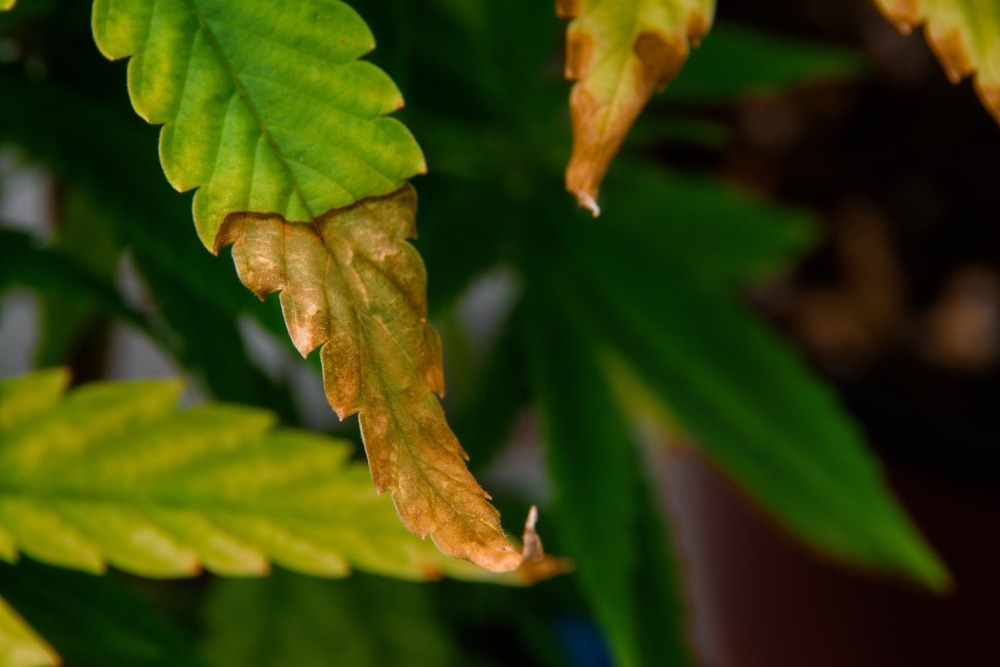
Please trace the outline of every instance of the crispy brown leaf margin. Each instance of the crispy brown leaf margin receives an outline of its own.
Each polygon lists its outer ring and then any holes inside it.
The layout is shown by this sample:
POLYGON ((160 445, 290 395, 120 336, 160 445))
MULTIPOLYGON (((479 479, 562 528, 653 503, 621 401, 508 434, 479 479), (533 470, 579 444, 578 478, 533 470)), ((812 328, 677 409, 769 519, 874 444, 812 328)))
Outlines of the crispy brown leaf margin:
POLYGON ((226 218, 215 243, 215 251, 231 244, 237 272, 244 284, 261 298, 277 291, 292 341, 303 356, 320 346, 325 390, 330 404, 341 419, 357 412, 374 483, 379 492, 389 490, 404 525, 416 535, 430 536, 443 553, 471 561, 491 571, 511 571, 521 566, 522 556, 509 542, 500 525, 499 514, 466 466, 467 455, 447 424, 439 399, 445 392, 440 338, 427 321, 425 268, 418 252, 407 240, 415 235, 416 192, 410 185, 388 195, 370 198, 320 216, 313 224, 289 223, 277 215, 233 214, 226 218))

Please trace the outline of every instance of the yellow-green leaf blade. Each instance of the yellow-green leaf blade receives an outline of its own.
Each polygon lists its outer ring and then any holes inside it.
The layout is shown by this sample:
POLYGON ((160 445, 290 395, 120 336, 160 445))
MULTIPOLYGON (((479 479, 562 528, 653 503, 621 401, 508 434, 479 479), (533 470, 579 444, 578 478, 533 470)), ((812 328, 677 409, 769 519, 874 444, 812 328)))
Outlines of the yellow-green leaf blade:
POLYGON ((905 32, 924 24, 927 40, 940 59, 950 79, 955 83, 968 76, 973 76, 975 87, 983 103, 994 117, 1000 122, 1000 4, 992 0, 876 0, 879 8, 905 32))
POLYGON ((95 0, 92 26, 99 48, 111 59, 133 56, 129 66, 129 89, 136 111, 150 123, 165 124, 160 141, 161 160, 169 181, 180 191, 198 188, 194 205, 195 221, 204 245, 211 247, 226 216, 237 212, 273 213, 291 221, 308 222, 328 210, 398 189, 409 176, 425 171, 422 154, 405 126, 384 115, 402 106, 401 94, 387 75, 369 63, 356 60, 374 47, 374 39, 359 15, 339 0, 309 0, 279 4, 258 0, 235 3, 222 0, 95 0))
POLYGON ((36 416, 44 413, 57 403, 69 381, 69 374, 63 369, 54 369, 36 373, 17 381, 6 379, 0 380, 0 431, 8 431, 21 424, 28 422, 36 416))
POLYGON ((55 667, 60 664, 59 657, 51 647, 8 605, 4 599, 0 597, 0 665, 7 667, 55 667))
POLYGON ((690 40, 696 42, 708 32, 714 15, 714 0, 556 0, 559 16, 573 19, 568 26, 565 76, 576 82, 571 93, 570 106, 573 130, 573 150, 566 173, 566 187, 583 206, 598 214, 597 192, 612 159, 620 147, 627 132, 654 91, 665 86, 677 73, 687 58, 690 40))
POLYGON ((12 9, 16 3, 16 0, 0 0, 0 11, 4 11, 12 9))
MULTIPOLYGON (((309 574, 344 576, 354 567, 406 579, 423 579, 446 575, 482 580, 484 573, 469 563, 445 557, 429 542, 417 539, 401 526, 390 499, 374 494, 365 464, 349 462, 349 444, 297 431, 273 431, 274 416, 260 410, 213 404, 182 411, 162 409, 165 398, 177 400, 177 384, 172 382, 102 383, 76 390, 25 425, 0 431, 0 496, 0 531, 5 541, 4 559, 11 560, 20 550, 44 562, 98 573, 110 564, 133 573, 157 577, 189 576, 204 568, 222 575, 261 575, 272 562, 309 574)), ((51 372, 3 382, 5 395, 36 394, 51 372)), ((493 579, 518 583, 518 577, 493 579)))
POLYGON ((442 551, 499 572, 516 569, 522 561, 500 528, 499 515, 465 465, 465 453, 446 421, 438 398, 445 391, 439 337, 427 322, 426 277, 422 260, 407 239, 414 235, 415 192, 408 186, 389 196, 366 200, 346 209, 331 212, 309 227, 288 223, 277 217, 233 216, 221 230, 219 245, 232 243, 234 261, 242 281, 259 296, 278 291, 291 338, 304 356, 320 345, 328 401, 341 418, 360 411, 360 423, 374 483, 379 491, 390 490, 403 523, 418 536, 430 536, 442 551))

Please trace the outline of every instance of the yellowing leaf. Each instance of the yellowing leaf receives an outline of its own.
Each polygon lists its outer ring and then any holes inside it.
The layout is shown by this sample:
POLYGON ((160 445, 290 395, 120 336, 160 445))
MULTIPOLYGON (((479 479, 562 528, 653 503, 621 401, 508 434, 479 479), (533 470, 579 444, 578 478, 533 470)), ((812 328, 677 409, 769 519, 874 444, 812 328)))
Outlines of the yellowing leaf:
POLYGON ((983 103, 998 122, 1000 122, 1000 3, 990 0, 876 0, 879 8, 905 32, 923 24, 928 42, 938 56, 952 82, 956 83, 968 76, 974 76, 974 85, 983 103))
POLYGON ((416 249, 405 240, 415 234, 416 193, 408 186, 388 196, 366 200, 348 208, 332 211, 312 225, 291 224, 276 216, 231 215, 220 232, 217 248, 232 243, 234 261, 243 284, 262 297, 271 292, 281 292, 281 303, 291 338, 304 356, 320 345, 327 398, 341 419, 360 411, 360 424, 375 486, 380 491, 390 490, 403 523, 418 536, 429 535, 444 553, 472 561, 492 571, 517 569, 522 558, 508 542, 500 526, 499 515, 465 465, 466 454, 446 422, 438 397, 445 391, 439 337, 427 322, 425 269, 416 249))
POLYGON ((425 170, 423 157, 411 135, 399 122, 383 116, 403 105, 398 89, 380 69, 356 59, 373 48, 375 40, 360 17, 340 0, 304 0, 280 4, 265 0, 94 0, 93 31, 103 53, 110 58, 129 57, 129 88, 135 109, 150 123, 165 123, 160 142, 161 160, 169 181, 179 190, 196 188, 194 218, 203 242, 215 251, 232 242, 240 279, 260 296, 280 290, 289 333, 303 355, 321 345, 327 396, 341 418, 359 411, 375 487, 390 491, 403 522, 415 533, 431 537, 445 553, 470 560, 492 571, 515 570, 523 560, 500 529, 499 515, 465 466, 465 453, 445 421, 438 397, 444 390, 439 337, 426 322, 424 265, 405 238, 414 234, 415 195, 404 179, 425 170))
POLYGON ((566 174, 566 187, 583 206, 598 214, 597 193, 612 159, 619 149, 629 129, 654 91, 663 88, 677 73, 687 58, 690 40, 696 43, 709 31, 714 12, 714 0, 557 0, 557 11, 561 17, 573 19, 568 28, 565 75, 576 82, 571 93, 570 106, 574 139, 572 153, 566 174))
POLYGON ((410 176, 425 171, 423 155, 409 131, 395 119, 384 117, 404 104, 393 81, 377 67, 357 59, 374 48, 374 38, 362 19, 346 4, 337 0, 300 0, 284 3, 261 0, 94 0, 93 28, 98 47, 110 60, 132 56, 128 76, 130 96, 137 112, 150 123, 165 124, 160 137, 160 156, 169 182, 181 192, 195 188, 194 218, 203 243, 212 248, 223 220, 231 212, 275 213, 290 221, 309 222, 329 209, 348 205, 362 198, 394 191, 410 176))
POLYGON ((51 647, 28 626, 24 620, 0 597, 0 665, 7 667, 54 667, 60 664, 59 658, 51 647))
POLYGON ((16 3, 16 0, 0 0, 0 11, 8 10, 13 8, 16 3))
MULTIPOLYGON (((349 444, 297 431, 272 429, 274 416, 261 410, 214 404, 178 412, 175 406, 181 387, 175 382, 94 383, 54 401, 52 387, 66 374, 47 372, 0 383, 6 414, 0 432, 0 558, 12 563, 20 551, 46 563, 99 573, 109 564, 136 574, 157 577, 189 577, 204 568, 221 575, 261 575, 272 562, 310 575, 343 576, 354 567, 399 578, 424 579, 444 575, 527 584, 539 576, 538 568, 503 576, 491 575, 469 563, 443 556, 434 546, 409 534, 400 524, 390 500, 373 494, 366 465, 348 462, 349 444)), ((554 575, 555 558, 541 562, 554 575)))

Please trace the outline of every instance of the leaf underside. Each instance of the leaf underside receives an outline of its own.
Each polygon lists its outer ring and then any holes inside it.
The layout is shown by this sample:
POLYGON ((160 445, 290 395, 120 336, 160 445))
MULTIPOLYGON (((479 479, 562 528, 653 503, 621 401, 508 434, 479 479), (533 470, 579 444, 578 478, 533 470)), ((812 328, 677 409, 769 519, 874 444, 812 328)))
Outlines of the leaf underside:
MULTIPOLYGON (((49 371, 0 383, 0 538, 0 558, 14 563, 20 551, 42 562, 97 573, 112 565, 135 574, 154 577, 183 577, 197 574, 203 568, 221 575, 253 576, 267 573, 271 562, 309 575, 344 576, 354 567, 395 577, 417 580, 449 575, 482 580, 485 573, 471 564, 443 556, 433 546, 410 535, 401 527, 389 500, 372 494, 366 466, 348 462, 349 444, 293 430, 272 430, 274 416, 264 411, 215 403, 177 412, 180 384, 167 381, 93 383, 62 398, 66 373, 49 371)), ((526 579, 520 573, 492 579, 517 583, 526 579)))
POLYGON ((881 11, 906 33, 923 24, 928 42, 939 58, 950 80, 954 83, 973 75, 975 88, 983 103, 996 120, 1000 122, 1000 32, 1000 3, 990 1, 968 0, 876 0, 881 11))
POLYGON ((492 571, 515 570, 523 561, 500 528, 499 515, 465 466, 465 454, 445 420, 438 398, 445 391, 439 338, 426 321, 426 279, 422 260, 405 238, 414 236, 415 195, 405 179, 425 170, 422 154, 406 128, 384 115, 403 105, 398 89, 380 69, 356 59, 374 48, 371 32, 354 11, 338 0, 305 0, 281 6, 261 0, 237 3, 220 0, 95 0, 93 18, 95 36, 103 53, 110 58, 129 57, 129 88, 135 109, 150 123, 163 123, 159 153, 168 179, 179 191, 197 187, 193 213, 201 240, 215 252, 231 243, 240 280, 260 296, 279 290, 289 334, 303 355, 320 346, 327 397, 341 419, 358 411, 373 479, 378 491, 389 490, 404 524, 419 536, 429 535, 444 553, 472 561, 492 571))
POLYGON ((598 215, 597 193, 612 159, 619 149, 629 129, 654 91, 663 88, 679 71, 689 53, 689 42, 697 43, 709 31, 714 13, 714 0, 557 0, 557 14, 572 20, 568 27, 565 72, 567 79, 576 81, 569 98, 573 132, 573 149, 566 172, 566 187, 582 205, 598 215))

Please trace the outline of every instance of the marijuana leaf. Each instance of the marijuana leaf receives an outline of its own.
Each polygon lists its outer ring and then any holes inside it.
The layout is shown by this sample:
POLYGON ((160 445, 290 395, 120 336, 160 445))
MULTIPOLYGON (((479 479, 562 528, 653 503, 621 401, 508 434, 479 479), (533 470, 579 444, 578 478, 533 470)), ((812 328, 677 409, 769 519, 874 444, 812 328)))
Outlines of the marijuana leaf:
POLYGON ((135 109, 150 123, 166 123, 161 135, 161 159, 169 180, 180 191, 197 187, 193 211, 201 240, 216 252, 232 242, 240 279, 260 296, 280 289, 286 322, 295 346, 304 354, 321 345, 327 396, 341 419, 358 411, 375 486, 390 491, 404 524, 420 536, 430 535, 441 550, 499 572, 517 568, 522 560, 500 529, 499 515, 465 466, 463 450, 447 424, 437 398, 444 390, 439 337, 426 322, 426 282, 422 261, 405 239, 414 234, 415 195, 404 179, 424 170, 423 156, 403 125, 383 115, 403 105, 398 89, 382 71, 356 59, 375 46, 367 26, 347 5, 336 0, 307 0, 280 7, 260 0, 236 4, 213 0, 95 0, 93 19, 96 41, 109 59, 130 56, 129 85, 135 109))
POLYGON ((524 320, 530 367, 539 403, 555 499, 551 513, 558 518, 558 533, 577 564, 580 585, 607 635, 617 665, 691 665, 687 643, 678 565, 666 542, 665 527, 639 470, 640 465, 627 424, 602 373, 599 327, 589 317, 571 267, 557 251, 536 250, 524 267, 528 284, 526 302, 532 317, 524 320))
POLYGON ((448 426, 436 394, 443 395, 444 383, 439 337, 426 321, 425 271, 418 253, 405 239, 414 235, 416 195, 410 186, 386 197, 366 200, 349 208, 333 211, 310 226, 288 223, 276 216, 231 216, 220 231, 218 246, 233 243, 233 258, 242 281, 261 297, 280 290, 283 311, 296 347, 304 356, 320 345, 327 398, 341 419, 360 411, 360 423, 374 483, 378 491, 390 490, 404 524, 419 536, 429 535, 444 553, 470 560, 492 571, 517 569, 521 559, 501 531, 498 512, 488 503, 488 497, 466 468, 464 451, 448 426))
POLYGON ((965 77, 974 75, 974 85, 983 103, 994 117, 1000 122, 1000 69, 997 65, 1000 59, 1000 6, 993 2, 978 2, 974 0, 945 0, 932 2, 925 0, 876 0, 879 7, 905 33, 924 23, 927 40, 937 54, 951 81, 957 83, 965 77))
POLYGON ((463 663, 452 637, 437 617, 427 588, 379 577, 354 576, 340 580, 318 580, 277 570, 271 576, 261 579, 227 579, 214 582, 205 606, 204 654, 213 667, 276 667, 326 665, 332 663, 357 667, 381 667, 393 665, 412 667, 454 667, 463 663))
POLYGON ((148 123, 165 124, 160 137, 160 156, 169 182, 181 192, 197 187, 193 215, 204 245, 214 247, 216 232, 231 212, 275 213, 290 221, 310 222, 325 211, 399 189, 406 178, 425 171, 424 159, 410 132, 399 122, 383 115, 401 107, 404 101, 392 80, 378 68, 357 58, 374 49, 374 38, 362 19, 346 4, 337 0, 308 0, 279 4, 260 1, 233 3, 222 0, 94 0, 93 29, 98 46, 109 60, 133 56, 129 64, 129 91, 136 110, 148 123))
POLYGON ((557 12, 561 17, 573 19, 568 28, 565 73, 567 78, 575 81, 570 100, 574 139, 573 150, 566 173, 566 186, 582 205, 598 215, 597 192, 613 157, 621 146, 627 132, 654 91, 665 86, 680 69, 687 57, 689 40, 696 43, 709 31, 714 11, 714 0, 557 0, 557 12))
POLYGON ((609 349, 614 349, 640 384, 652 390, 649 401, 628 401, 631 406, 647 402, 666 407, 693 435, 690 441, 789 533, 827 555, 852 564, 905 577, 939 591, 952 585, 948 571, 914 526, 884 480, 878 460, 831 390, 810 374, 804 364, 763 327, 738 307, 725 281, 705 275, 706 268, 731 272, 724 248, 715 260, 704 253, 685 259, 683 252, 669 254, 616 217, 613 225, 562 232, 556 243, 570 255, 566 265, 575 269, 574 283, 609 349))
POLYGON ((99 573, 109 564, 137 574, 158 577, 191 576, 202 567, 222 575, 261 575, 274 562, 309 575, 344 576, 352 566, 397 577, 423 579, 445 573, 481 579, 480 569, 446 557, 402 529, 389 502, 372 494, 365 465, 348 463, 349 444, 291 430, 272 430, 273 415, 256 409, 214 404, 178 412, 175 406, 181 387, 175 382, 93 383, 59 400, 67 378, 64 372, 48 371, 0 383, 0 558, 12 563, 20 550, 39 561, 99 573))

